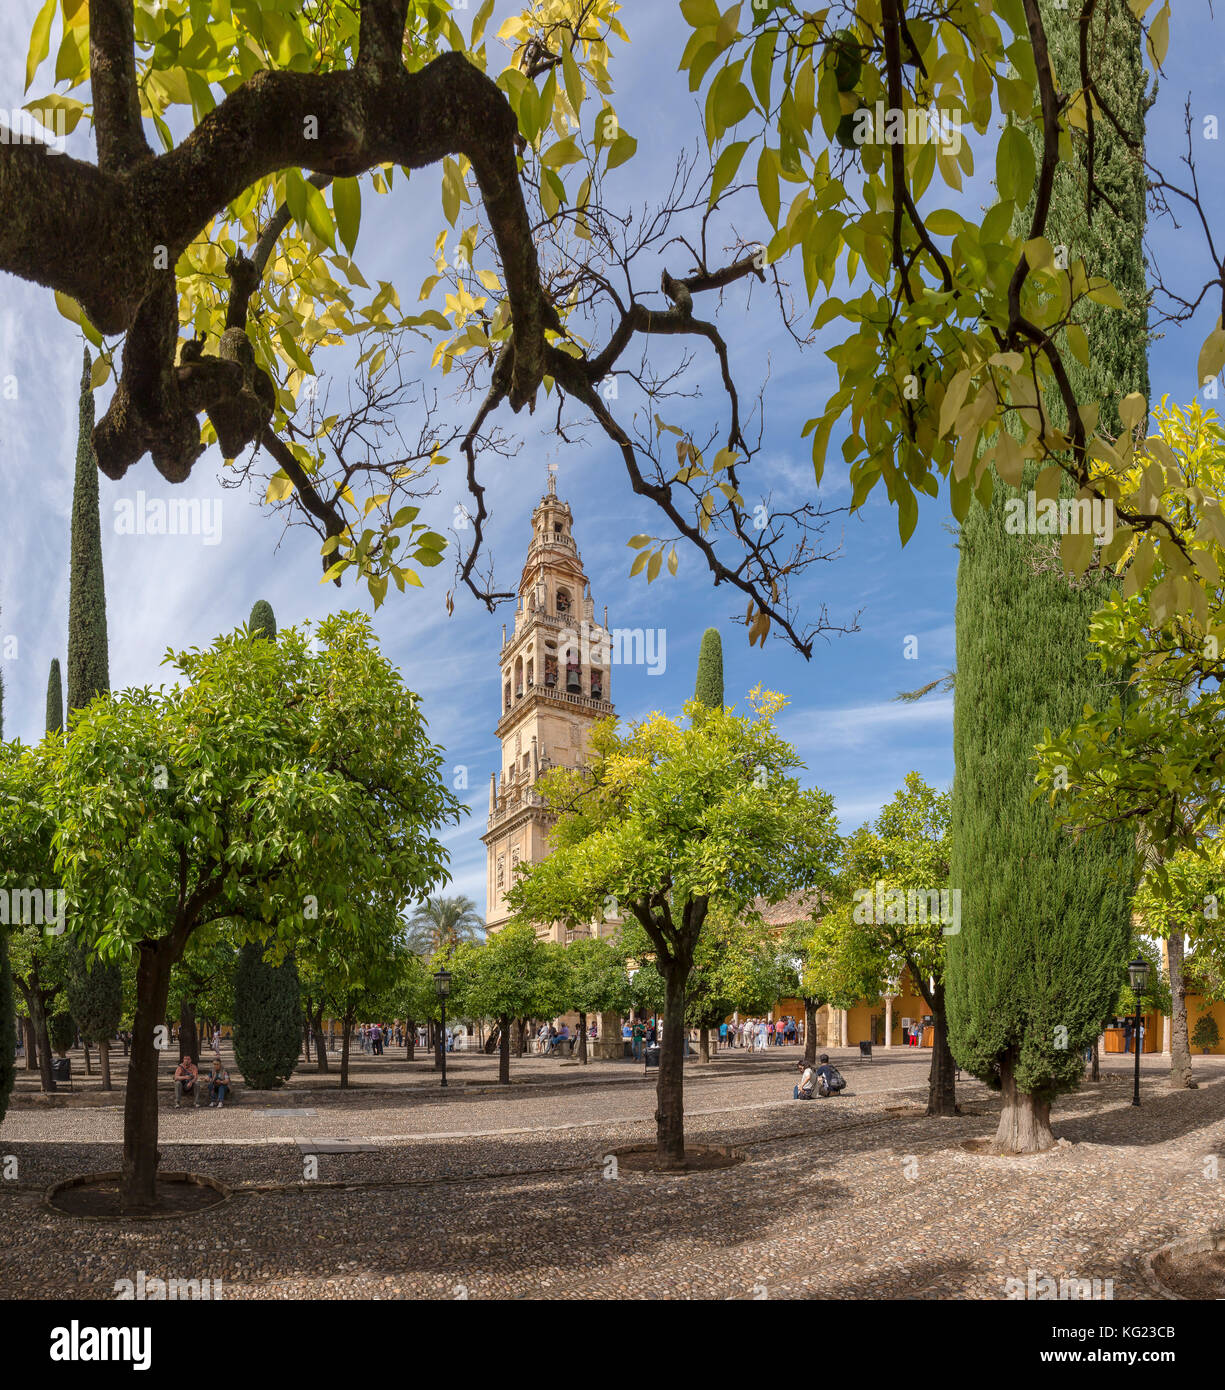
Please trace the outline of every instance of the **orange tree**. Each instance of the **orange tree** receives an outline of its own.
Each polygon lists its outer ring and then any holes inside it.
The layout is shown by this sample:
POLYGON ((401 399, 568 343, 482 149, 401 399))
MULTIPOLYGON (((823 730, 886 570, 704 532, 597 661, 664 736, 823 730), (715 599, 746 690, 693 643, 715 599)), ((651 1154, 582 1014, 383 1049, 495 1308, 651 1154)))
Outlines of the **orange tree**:
POLYGON ((93 956, 136 964, 136 1002, 125 1104, 121 1202, 126 1211, 156 1206, 158 1049, 173 969, 196 933, 226 919, 241 922, 245 936, 266 940, 275 956, 316 937, 320 920, 341 925, 359 943, 442 881, 447 857, 434 832, 458 817, 459 807, 440 775, 443 752, 429 741, 417 699, 374 643, 367 618, 345 613, 319 623, 313 644, 304 631, 283 630, 274 644, 241 633, 218 638, 211 648, 169 656, 185 684, 102 695, 74 716, 67 740, 46 742, 5 762, 4 860, 18 863, 50 835, 55 870, 68 903, 68 926, 93 956))
POLYGON ((610 909, 631 915, 646 935, 666 988, 656 1114, 658 1159, 666 1167, 684 1164, 683 1051, 687 992, 709 913, 741 914, 758 896, 776 902, 791 892, 824 884, 839 849, 831 795, 818 790, 801 790, 794 773, 800 766, 793 749, 775 732, 774 716, 786 701, 774 693, 754 691, 746 714, 686 703, 687 727, 659 713, 621 730, 613 719, 594 725, 586 767, 556 770, 542 778, 541 791, 559 818, 551 836, 552 853, 539 864, 521 865, 508 899, 521 919, 578 926, 603 919, 610 909))

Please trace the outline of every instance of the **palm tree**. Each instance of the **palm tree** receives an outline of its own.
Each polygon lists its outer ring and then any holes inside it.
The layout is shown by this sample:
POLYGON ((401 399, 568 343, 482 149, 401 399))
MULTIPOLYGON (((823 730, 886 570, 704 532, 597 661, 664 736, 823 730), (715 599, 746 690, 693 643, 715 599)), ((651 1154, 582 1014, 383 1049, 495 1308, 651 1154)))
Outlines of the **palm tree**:
POLYGON ((484 923, 471 899, 465 896, 445 897, 430 897, 419 907, 409 921, 406 936, 407 945, 415 954, 429 956, 446 946, 455 945, 463 941, 479 940, 484 931, 484 923))

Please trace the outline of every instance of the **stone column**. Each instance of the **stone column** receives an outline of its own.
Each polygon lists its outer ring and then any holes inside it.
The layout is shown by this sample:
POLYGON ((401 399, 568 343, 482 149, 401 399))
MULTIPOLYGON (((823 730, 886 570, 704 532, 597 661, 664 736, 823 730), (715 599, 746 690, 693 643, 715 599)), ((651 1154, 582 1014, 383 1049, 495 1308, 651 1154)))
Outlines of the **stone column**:
POLYGON ((594 1060, 616 1060, 623 1056, 620 1015, 615 1012, 602 1012, 596 1016, 598 1021, 598 1038, 594 1043, 589 1040, 589 1052, 594 1060))
POLYGON ((885 1033, 883 1047, 888 1048, 892 1047, 891 1038, 893 1027, 893 1002, 895 995, 884 995, 885 1009, 885 1033))
POLYGON ((839 1011, 840 1019, 840 1047, 845 1048, 849 1047, 848 1036, 849 1019, 847 1010, 843 1009, 839 1011))

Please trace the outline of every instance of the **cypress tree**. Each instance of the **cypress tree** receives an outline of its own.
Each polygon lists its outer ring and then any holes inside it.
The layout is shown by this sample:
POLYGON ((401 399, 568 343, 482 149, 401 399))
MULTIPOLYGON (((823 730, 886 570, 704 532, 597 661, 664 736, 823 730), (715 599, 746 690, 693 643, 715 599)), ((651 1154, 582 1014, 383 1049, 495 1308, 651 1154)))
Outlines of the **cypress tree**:
POLYGON ((109 1061, 109 1042, 121 1022, 123 998, 122 972, 119 964, 91 958, 75 940, 70 944, 67 986, 68 1007, 86 1044, 92 1042, 98 1045, 102 1076, 101 1089, 108 1092, 112 1089, 109 1061))
POLYGON ((234 1040, 235 1058, 247 1084, 254 1089, 278 1088, 293 1073, 299 1056, 302 1020, 299 979, 296 964, 291 957, 280 967, 264 961, 264 944, 255 941, 245 943, 240 952, 234 979, 234 1040))
MULTIPOLYGON (((972 509, 962 530, 956 619, 957 677, 955 690, 952 884, 962 889, 962 931, 948 939, 948 997, 952 1050, 960 1065, 1003 1091, 1005 1101, 995 1146, 1005 1152, 1035 1152, 1054 1144, 1048 1117, 1053 1096, 1076 1085, 1083 1071, 1082 1052, 1094 1041, 1119 989, 1119 963, 1127 955, 1135 844, 1125 830, 1077 840, 1057 828, 1048 804, 1032 801, 1032 749, 1046 728, 1059 729, 1079 720, 1086 701, 1098 708, 1119 691, 1088 662, 1090 617, 1111 593, 1109 581, 1093 574, 1073 582, 1052 559, 1050 538, 1012 534, 1005 527, 1005 502, 1020 495, 995 477, 991 505, 972 509)), ((1146 301, 1142 244, 1146 192, 1141 165, 1107 120, 1098 118, 1094 173, 1115 208, 1099 202, 1088 217, 1083 164, 1060 164, 1053 192, 1047 238, 1117 286, 1127 311, 1091 305, 1084 318, 1089 339, 1088 366, 1064 354, 1078 401, 1100 401, 1102 427, 1118 434, 1117 401, 1134 390, 1148 395, 1146 301)), ((1147 104, 1138 25, 1124 7, 1098 13, 1090 41, 1090 52, 1102 55, 1101 89, 1123 125, 1140 142, 1147 104)), ((1079 87, 1079 15, 1043 0, 1042 11, 1057 80, 1065 92, 1079 87)), ((1053 400, 1048 405, 1057 426, 1063 414, 1053 400)), ((1032 488, 1036 470, 1028 469, 1022 488, 1032 488)))
POLYGON ((720 632, 715 628, 708 628, 703 635, 699 655, 694 698, 708 708, 722 709, 724 700, 723 658, 720 632))
POLYGON ((266 637, 270 640, 275 640, 277 629, 273 610, 267 601, 262 599, 255 602, 251 610, 247 625, 252 636, 266 637))
POLYGON ((77 1027, 74 1019, 66 1008, 61 1008, 52 1013, 48 1021, 48 1031, 52 1049, 57 1053, 63 1055, 71 1049, 76 1039, 77 1027))
POLYGON ((45 729, 47 733, 62 733, 64 726, 63 691, 59 658, 53 658, 50 665, 46 695, 45 729))
POLYGON ((91 361, 86 347, 79 403, 79 422, 71 526, 69 615, 67 677, 68 711, 85 707, 97 694, 109 691, 108 641, 99 506, 98 467, 91 440, 94 423, 94 402, 90 383, 91 361))

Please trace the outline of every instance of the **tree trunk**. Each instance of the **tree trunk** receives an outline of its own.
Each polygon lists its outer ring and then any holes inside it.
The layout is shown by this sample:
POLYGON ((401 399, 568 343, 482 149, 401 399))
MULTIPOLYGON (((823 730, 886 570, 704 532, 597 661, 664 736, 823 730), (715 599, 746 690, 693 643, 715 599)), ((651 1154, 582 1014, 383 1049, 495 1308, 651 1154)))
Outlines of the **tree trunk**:
POLYGON ((37 971, 33 971, 31 988, 22 987, 22 992, 32 1021, 37 1043, 38 1066, 42 1091, 49 1093, 57 1090, 52 1069, 52 1054, 49 1038, 47 1014, 43 993, 38 983, 37 971))
POLYGON ((194 1010, 191 1001, 186 998, 181 1000, 179 1018, 179 1057, 190 1056, 195 1065, 199 1068, 200 1054, 199 1037, 194 1010))
POLYGON ((1018 1089, 1014 1076, 1015 1058, 1007 1053, 1001 1062, 1001 1088, 1004 1105, 994 1143, 995 1148, 999 1153, 1018 1154, 1039 1153, 1054 1146, 1055 1141, 1049 1123, 1050 1101, 1018 1089))
POLYGON ((1192 1070, 1192 1056, 1189 1043, 1186 1003, 1186 981, 1184 967, 1184 938, 1182 932, 1176 929, 1171 931, 1167 944, 1170 984, 1172 1001, 1170 1086, 1174 1088, 1185 1089, 1196 1088, 1192 1070))
POLYGON ((348 1089, 350 1037, 352 1031, 353 1015, 346 1013, 342 1021, 342 1036, 340 1074, 340 1080, 339 1085, 341 1089, 348 1089))
POLYGON ((579 1011, 579 1040, 578 1053, 580 1061, 584 1066, 588 1063, 587 1015, 584 1011, 579 1011))
POLYGON ((325 1073, 330 1071, 329 1058, 328 1060, 326 1041, 323 1035, 323 1014, 324 1006, 321 1002, 310 1019, 310 1025, 314 1032, 315 1044, 315 1052, 318 1072, 325 1073))
POLYGON ((108 1093, 113 1089, 111 1080, 109 1042, 109 1038, 103 1038, 98 1041, 98 1047, 101 1075, 101 1090, 108 1093))
POLYGON ((514 1019, 514 1055, 518 1059, 524 1055, 525 1045, 526 1019, 514 1019))
POLYGON ((817 1034, 816 1017, 820 1003, 817 999, 804 998, 805 1014, 805 1048, 803 1062, 805 1067, 815 1067, 817 1054, 817 1034))
POLYGON ((139 949, 135 1014, 125 1096, 123 1153, 120 1201, 123 1214, 152 1210, 157 1207, 156 1180, 158 1161, 158 1076, 159 1054, 156 1044, 156 1029, 165 1020, 171 973, 170 943, 165 939, 157 944, 142 943, 139 949))
POLYGON ((405 1025, 406 1060, 411 1061, 415 1060, 416 1032, 415 1021, 411 1019, 407 1019, 405 1025))
POLYGON ((710 1031, 707 1025, 702 1024, 699 1029, 699 1061, 702 1063, 710 1063, 710 1031))
POLYGON ((1095 1037, 1091 1050, 1091 1055, 1086 1064, 1084 1076, 1084 1081, 1095 1082, 1100 1080, 1099 1040, 1095 1037))
POLYGON ((499 1020, 499 1068, 498 1079, 500 1084, 510 1084, 510 1019, 508 1015, 502 1015, 499 1020))
POLYGON ((933 1016, 934 1031, 929 1083, 929 1099, 926 1113, 930 1116, 952 1116, 960 1113, 956 1098, 955 1077, 956 1065, 949 1046, 943 984, 935 983, 928 1004, 933 1016))
POLYGON ((25 1069, 29 1071, 39 1071, 38 1052, 36 1034, 31 1018, 27 1015, 23 1015, 21 1021, 24 1035, 26 1052, 25 1069))
POLYGON ((311 1060, 311 1021, 308 1009, 304 1013, 304 1017, 302 1037, 303 1043, 303 1058, 305 1064, 309 1064, 311 1060))
POLYGON ((690 969, 672 960, 665 968, 666 999, 657 1086, 657 1157, 665 1166, 681 1166, 685 1158, 684 1135, 683 1078, 685 1024, 684 1019, 685 985, 690 969))
POLYGON ((92 1076, 89 1043, 82 1038, 82 1044, 85 1072, 87 1076, 92 1076))

